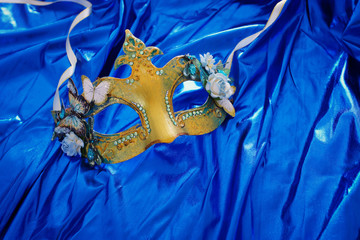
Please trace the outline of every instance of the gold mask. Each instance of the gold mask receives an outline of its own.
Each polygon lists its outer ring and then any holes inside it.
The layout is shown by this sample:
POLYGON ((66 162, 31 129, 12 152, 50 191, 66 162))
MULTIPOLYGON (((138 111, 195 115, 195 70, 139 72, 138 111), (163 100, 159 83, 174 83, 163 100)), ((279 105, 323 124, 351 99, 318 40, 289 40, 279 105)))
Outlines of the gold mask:
POLYGON ((228 113, 234 116, 235 112, 228 98, 234 93, 235 88, 230 86, 230 81, 227 76, 229 70, 223 68, 221 62, 215 65, 215 61, 209 53, 201 57, 201 62, 192 56, 186 55, 173 58, 162 68, 155 67, 151 62, 151 58, 162 53, 160 49, 153 47, 146 47, 142 41, 134 37, 129 30, 126 30, 126 36, 123 48, 125 55, 118 57, 115 63, 115 69, 122 65, 127 64, 132 68, 132 74, 127 78, 123 79, 111 77, 99 78, 92 84, 86 76, 82 77, 84 93, 80 96, 71 79, 68 82, 70 107, 65 109, 64 104, 60 112, 53 112, 56 125, 54 136, 59 138, 62 142, 62 148, 69 156, 80 154, 88 159, 90 164, 111 163, 118 163, 129 159, 141 153, 154 144, 159 143, 170 143, 180 135, 200 135, 208 133, 216 129, 224 120, 228 113), (113 104, 124 104, 129 106, 137 112, 141 120, 141 125, 132 127, 125 131, 119 133, 107 135, 93 131, 93 116, 113 104), (200 107, 182 111, 174 112, 172 101, 174 92, 177 86, 187 80, 202 82, 205 88, 210 95, 205 103, 200 107))

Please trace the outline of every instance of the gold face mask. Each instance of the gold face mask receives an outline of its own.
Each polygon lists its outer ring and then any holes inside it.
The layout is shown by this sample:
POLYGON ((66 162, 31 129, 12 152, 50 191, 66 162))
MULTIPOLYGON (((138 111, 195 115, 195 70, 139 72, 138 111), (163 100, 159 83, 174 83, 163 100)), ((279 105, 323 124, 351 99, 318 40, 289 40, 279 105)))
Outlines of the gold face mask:
POLYGON ((63 104, 61 111, 53 113, 56 125, 54 132, 54 137, 58 137, 62 144, 62 148, 69 156, 80 155, 87 158, 91 165, 103 163, 118 163, 129 159, 141 153, 154 144, 159 143, 170 143, 180 135, 200 135, 208 133, 216 129, 224 120, 227 114, 234 116, 235 112, 229 99, 234 93, 235 87, 231 86, 228 76, 229 69, 224 69, 220 61, 217 65, 212 56, 208 53, 201 56, 201 62, 192 56, 186 55, 173 58, 163 68, 156 68, 150 60, 156 55, 162 54, 161 50, 155 47, 146 47, 142 41, 134 37, 129 30, 126 30, 126 36, 123 48, 125 55, 118 57, 115 63, 115 69, 126 64, 132 68, 132 74, 127 78, 123 79, 111 77, 98 78, 93 84, 85 75, 82 79, 84 91, 80 96, 71 78, 68 82, 70 107, 66 109, 63 104), (112 104, 124 104, 137 111, 142 124, 119 133, 107 135, 93 131, 94 116, 112 104), (187 80, 197 81, 201 82, 210 95, 205 103, 199 107, 174 113, 172 101, 176 87, 187 80))

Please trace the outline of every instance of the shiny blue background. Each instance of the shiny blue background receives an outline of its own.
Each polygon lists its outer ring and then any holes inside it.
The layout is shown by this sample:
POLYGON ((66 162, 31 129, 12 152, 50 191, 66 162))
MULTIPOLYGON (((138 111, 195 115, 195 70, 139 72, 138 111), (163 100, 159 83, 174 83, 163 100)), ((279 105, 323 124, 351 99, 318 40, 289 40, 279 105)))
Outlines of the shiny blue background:
MULTIPOLYGON (((170 144, 157 144, 135 158, 119 164, 104 165, 91 169, 77 158, 70 158, 63 154, 58 141, 50 141, 54 125, 51 115, 53 95, 60 75, 69 65, 65 51, 65 40, 69 26, 82 7, 72 3, 59 3, 45 7, 0 3, 0 238, 9 239, 329 239, 360 239, 360 114, 359 109, 360 87, 360 3, 356 0, 288 0, 278 20, 251 45, 237 52, 231 73, 237 91, 234 96, 235 118, 228 117, 220 128, 211 133, 201 136, 181 136, 170 144)), ((160 47, 165 54, 152 61, 160 67, 175 56, 188 53, 196 55, 209 52, 219 60, 224 61, 238 41, 261 29, 264 25, 277 1, 250 0, 238 1, 199 1, 195 3, 168 0, 110 1, 93 1, 93 14, 74 29, 70 39, 78 61, 74 80, 81 92, 80 75, 85 74, 93 80, 100 76, 125 76, 126 70, 113 71, 114 60, 121 52, 125 28, 149 45, 160 47)), ((95 128, 107 132, 118 132, 136 123, 138 118, 131 109, 123 106, 109 108, 97 117, 95 128)), ((184 85, 178 89, 174 99, 177 109, 184 109, 201 104, 204 100, 203 90, 194 85, 184 85)), ((67 103, 67 91, 65 85, 61 89, 61 96, 67 103)))

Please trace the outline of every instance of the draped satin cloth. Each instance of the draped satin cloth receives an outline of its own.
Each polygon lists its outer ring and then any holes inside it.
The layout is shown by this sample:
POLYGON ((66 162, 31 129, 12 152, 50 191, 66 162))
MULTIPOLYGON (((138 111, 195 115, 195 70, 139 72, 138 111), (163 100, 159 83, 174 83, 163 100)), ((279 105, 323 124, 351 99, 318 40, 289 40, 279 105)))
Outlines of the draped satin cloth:
MULTIPOLYGON (((53 96, 59 76, 69 65, 65 51, 65 41, 68 29, 73 19, 83 8, 73 3, 59 3, 44 7, 0 3, 0 238, 7 239, 353 239, 360 239, 360 114, 359 110, 360 90, 360 3, 356 0, 288 0, 278 20, 249 46, 236 52, 230 76, 237 88, 234 98, 236 117, 230 117, 214 132, 201 136, 181 136, 170 144, 157 144, 138 156, 126 162, 89 168, 79 157, 69 158, 61 151, 59 141, 50 141, 54 125, 51 114, 53 96)), ((125 29, 129 29, 148 46, 157 46, 165 53, 153 61, 155 65, 162 66, 173 57, 188 53, 196 55, 208 52, 224 62, 237 42, 263 28, 277 1, 248 0, 244 1, 198 1, 194 3, 168 0, 116 1, 93 0, 93 14, 77 26, 71 35, 71 43, 78 60, 74 81, 81 90, 80 75, 87 75, 93 81, 100 76, 124 77, 130 72, 125 67, 113 72, 114 60, 121 52, 125 29)), ((113 133, 126 129, 139 121, 135 111, 119 104, 109 108, 95 118, 95 130, 105 133, 113 133)), ((200 86, 192 83, 180 86, 174 97, 174 107, 178 110, 200 105, 206 100, 206 94, 200 86)), ((64 85, 60 90, 60 95, 67 105, 67 91, 64 85)))

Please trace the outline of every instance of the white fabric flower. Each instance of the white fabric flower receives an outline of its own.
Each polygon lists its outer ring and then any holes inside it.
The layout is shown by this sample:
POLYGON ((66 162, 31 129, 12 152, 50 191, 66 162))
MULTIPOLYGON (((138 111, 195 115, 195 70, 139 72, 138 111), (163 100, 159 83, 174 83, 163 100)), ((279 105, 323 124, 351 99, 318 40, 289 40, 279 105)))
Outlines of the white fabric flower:
POLYGON ((57 126, 59 127, 57 127, 54 129, 55 133, 60 134, 66 134, 70 132, 70 129, 68 128, 57 126))
POLYGON ((230 85, 230 80, 225 74, 221 73, 214 73, 209 76, 209 77, 206 83, 205 88, 210 94, 211 97, 215 99, 216 104, 220 107, 221 107, 229 114, 234 117, 235 115, 235 110, 232 104, 229 100, 229 99, 234 93, 236 88, 235 87, 230 85))
POLYGON ((209 52, 203 55, 200 54, 200 61, 202 65, 211 75, 212 72, 213 74, 216 68, 215 61, 215 60, 212 55, 209 52))
POLYGON ((233 95, 235 90, 229 83, 230 79, 225 75, 222 73, 214 73, 209 76, 209 77, 205 86, 205 89, 210 92, 211 97, 215 98, 226 99, 227 99, 233 95))
POLYGON ((65 154, 66 153, 69 156, 73 156, 80 155, 81 157, 81 148, 84 147, 84 143, 83 142, 74 132, 69 132, 71 133, 67 133, 65 137, 61 143, 62 144, 61 148, 65 154))

